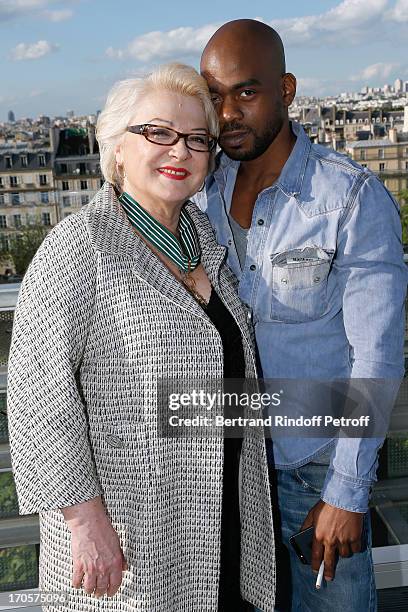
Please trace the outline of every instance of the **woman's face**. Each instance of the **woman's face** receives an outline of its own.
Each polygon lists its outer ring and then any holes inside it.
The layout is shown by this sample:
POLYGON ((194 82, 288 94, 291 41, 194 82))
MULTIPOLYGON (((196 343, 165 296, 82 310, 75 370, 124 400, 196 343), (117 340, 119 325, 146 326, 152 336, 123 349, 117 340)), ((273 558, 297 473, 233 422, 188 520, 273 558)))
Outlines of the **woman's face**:
MULTIPOLYGON (((164 202, 178 204, 184 202, 200 188, 208 171, 209 153, 191 150, 187 148, 182 138, 174 145, 158 145, 147 140, 142 135, 126 132, 120 145, 116 146, 116 160, 125 172, 123 190, 128 192, 143 205, 158 202, 164 202)), ((183 133, 202 133, 208 130, 204 112, 200 101, 196 98, 163 90, 149 93, 141 99, 139 106, 129 125, 136 125, 148 123, 171 128, 183 133)))

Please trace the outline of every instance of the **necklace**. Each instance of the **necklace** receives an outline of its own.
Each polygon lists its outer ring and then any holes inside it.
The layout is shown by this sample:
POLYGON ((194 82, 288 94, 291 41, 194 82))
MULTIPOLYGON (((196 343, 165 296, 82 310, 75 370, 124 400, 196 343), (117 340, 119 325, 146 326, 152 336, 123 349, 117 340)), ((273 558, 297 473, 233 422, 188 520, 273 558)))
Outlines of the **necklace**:
POLYGON ((191 274, 199 265, 201 258, 201 249, 196 229, 192 220, 185 209, 181 208, 178 228, 180 235, 179 240, 162 224, 158 221, 127 193, 123 192, 119 198, 122 206, 132 226, 139 233, 161 253, 167 257, 177 268, 180 274, 180 280, 193 297, 203 306, 208 303, 196 289, 196 283, 191 274))

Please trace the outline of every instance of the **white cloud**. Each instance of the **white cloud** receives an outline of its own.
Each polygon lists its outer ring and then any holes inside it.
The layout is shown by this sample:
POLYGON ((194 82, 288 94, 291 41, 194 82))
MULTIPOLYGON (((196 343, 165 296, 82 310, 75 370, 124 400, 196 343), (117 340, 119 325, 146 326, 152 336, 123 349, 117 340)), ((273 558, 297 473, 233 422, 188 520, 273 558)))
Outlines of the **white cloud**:
POLYGON ((380 62, 368 66, 361 71, 357 74, 353 75, 351 78, 352 81, 366 81, 371 82, 372 80, 385 79, 389 77, 393 70, 397 68, 400 65, 396 63, 388 63, 380 62))
POLYGON ((408 22, 408 0, 398 0, 393 8, 388 12, 387 17, 392 20, 399 22, 408 22))
POLYGON ((73 15, 73 11, 69 9, 61 9, 57 10, 50 10, 44 11, 44 16, 49 20, 53 22, 59 22, 64 21, 71 18, 73 15))
MULTIPOLYGON (((384 19, 385 12, 389 0, 344 0, 335 7, 321 14, 294 18, 268 21, 257 16, 257 20, 267 23, 278 30, 286 46, 300 45, 307 42, 316 46, 328 44, 332 45, 349 44, 361 42, 363 38, 374 37, 374 26, 379 26, 384 19)), ((125 47, 117 49, 110 47, 106 50, 106 54, 109 58, 118 60, 131 59, 142 62, 159 62, 190 57, 198 57, 209 39, 222 23, 210 23, 198 28, 188 27, 182 27, 167 31, 154 31, 138 36, 125 47)), ((408 0, 400 0, 400 2, 408 2, 408 0)))
POLYGON ((59 48, 59 45, 43 40, 41 40, 35 43, 20 43, 12 50, 11 54, 11 58, 15 61, 28 60, 32 60, 41 58, 46 56, 55 51, 59 48))
POLYGON ((209 24, 198 28, 186 27, 182 27, 165 32, 159 31, 153 31, 137 37, 124 49, 116 49, 109 47, 106 51, 107 56, 114 59, 120 59, 131 58, 142 62, 163 61, 189 56, 198 56, 211 36, 221 24, 209 24))

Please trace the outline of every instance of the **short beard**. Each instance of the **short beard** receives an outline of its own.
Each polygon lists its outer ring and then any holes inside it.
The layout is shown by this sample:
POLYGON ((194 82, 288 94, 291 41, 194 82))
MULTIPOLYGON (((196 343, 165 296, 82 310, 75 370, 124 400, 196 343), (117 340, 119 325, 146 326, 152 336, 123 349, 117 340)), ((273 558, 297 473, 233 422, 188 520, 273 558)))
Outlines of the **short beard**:
POLYGON ((229 152, 225 151, 229 158, 238 161, 251 161, 261 156, 269 147, 276 138, 281 130, 284 122, 284 117, 279 117, 279 118, 268 124, 262 134, 258 134, 253 130, 249 130, 254 136, 254 142, 252 148, 249 150, 244 150, 234 149, 229 152))

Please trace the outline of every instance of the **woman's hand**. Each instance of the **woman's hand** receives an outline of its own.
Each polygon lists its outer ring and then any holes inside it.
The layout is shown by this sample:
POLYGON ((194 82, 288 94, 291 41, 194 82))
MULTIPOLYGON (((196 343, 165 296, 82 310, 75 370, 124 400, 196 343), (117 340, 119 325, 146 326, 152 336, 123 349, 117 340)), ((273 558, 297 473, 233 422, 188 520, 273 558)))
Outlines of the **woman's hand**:
POLYGON ((72 584, 74 588, 82 588, 89 594, 93 593, 97 598, 106 594, 111 597, 118 591, 122 581, 122 572, 129 569, 120 546, 119 538, 106 513, 100 497, 85 502, 61 509, 71 534, 71 541, 73 565, 73 571, 72 584))

